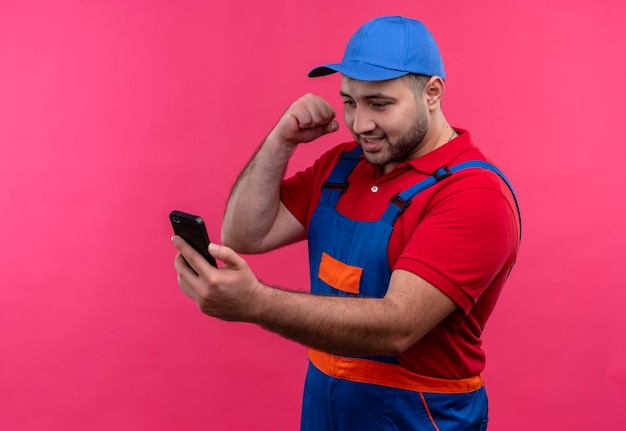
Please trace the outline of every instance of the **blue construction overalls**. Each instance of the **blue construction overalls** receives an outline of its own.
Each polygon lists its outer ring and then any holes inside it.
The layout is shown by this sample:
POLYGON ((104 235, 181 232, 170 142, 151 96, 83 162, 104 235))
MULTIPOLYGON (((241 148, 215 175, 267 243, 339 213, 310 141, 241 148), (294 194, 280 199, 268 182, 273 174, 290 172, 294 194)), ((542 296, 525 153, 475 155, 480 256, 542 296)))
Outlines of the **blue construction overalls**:
MULTIPOLYGON (((301 430, 308 431, 421 430, 485 430, 487 425, 487 398, 482 378, 478 376, 461 380, 435 379, 413 373, 400 366, 396 357, 388 356, 360 358, 337 356, 311 349, 303 399, 301 430)), ((359 146, 352 151, 343 154, 324 185, 320 201, 309 225, 309 252, 311 276, 311 292, 315 294, 344 296, 383 297, 386 293, 391 275, 386 247, 395 221, 412 197, 421 191, 461 169, 480 168, 492 170, 508 182, 497 169, 485 162, 477 161, 466 162, 456 166, 441 168, 432 176, 397 195, 379 220, 371 222, 360 222, 349 219, 336 211, 336 205, 347 184, 347 178, 362 158, 359 146)))

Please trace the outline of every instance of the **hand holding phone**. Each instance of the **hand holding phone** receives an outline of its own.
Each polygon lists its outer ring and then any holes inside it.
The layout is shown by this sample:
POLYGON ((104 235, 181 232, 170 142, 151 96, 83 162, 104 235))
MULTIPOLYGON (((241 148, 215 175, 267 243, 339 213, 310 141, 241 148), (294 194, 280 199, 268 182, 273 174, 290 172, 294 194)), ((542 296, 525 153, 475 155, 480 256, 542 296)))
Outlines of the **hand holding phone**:
POLYGON ((208 261, 212 266, 217 267, 215 259, 208 253, 209 239, 204 221, 201 217, 180 211, 175 210, 168 214, 175 234, 181 237, 208 261))

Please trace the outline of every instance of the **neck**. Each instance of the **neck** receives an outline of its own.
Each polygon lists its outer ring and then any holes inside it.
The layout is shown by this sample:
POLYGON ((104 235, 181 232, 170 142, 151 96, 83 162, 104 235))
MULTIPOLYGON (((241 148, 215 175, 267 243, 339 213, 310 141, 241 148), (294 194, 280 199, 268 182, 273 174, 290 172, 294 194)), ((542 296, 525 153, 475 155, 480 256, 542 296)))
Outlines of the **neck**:
POLYGON ((449 142, 453 139, 458 136, 458 134, 454 128, 451 125, 447 124, 443 131, 443 140, 445 141, 444 143, 438 146, 444 145, 444 144, 449 142))
POLYGON ((433 151, 449 142, 458 135, 452 126, 444 119, 440 123, 436 121, 432 122, 431 121, 430 130, 422 141, 424 144, 420 150, 420 154, 416 156, 421 156, 433 151))

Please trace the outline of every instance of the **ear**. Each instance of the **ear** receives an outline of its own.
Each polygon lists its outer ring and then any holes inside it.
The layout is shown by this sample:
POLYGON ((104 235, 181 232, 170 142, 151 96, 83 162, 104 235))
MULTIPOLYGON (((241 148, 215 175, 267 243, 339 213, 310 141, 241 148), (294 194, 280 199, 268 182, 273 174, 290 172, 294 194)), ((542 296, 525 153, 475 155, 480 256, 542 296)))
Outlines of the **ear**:
POLYGON ((439 108, 444 94, 445 88, 445 83, 442 78, 437 76, 432 76, 424 86, 424 91, 425 103, 429 110, 432 111, 439 108))

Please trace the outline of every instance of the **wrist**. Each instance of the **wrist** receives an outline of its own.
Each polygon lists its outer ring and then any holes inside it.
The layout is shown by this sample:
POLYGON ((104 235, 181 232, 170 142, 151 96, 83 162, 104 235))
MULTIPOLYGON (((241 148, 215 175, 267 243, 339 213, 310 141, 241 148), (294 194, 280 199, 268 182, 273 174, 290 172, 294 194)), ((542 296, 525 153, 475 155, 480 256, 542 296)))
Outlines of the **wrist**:
POLYGON ((291 140, 287 139, 278 132, 277 129, 273 129, 267 136, 264 142, 264 147, 267 147, 274 154, 281 156, 290 157, 293 153, 299 143, 291 140))
POLYGON ((267 304, 271 304, 271 296, 276 289, 264 284, 260 281, 256 280, 256 285, 252 288, 247 305, 247 322, 263 326, 263 316, 267 316, 269 311, 267 304))

